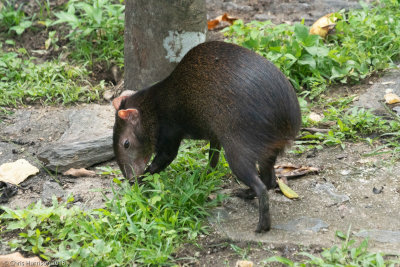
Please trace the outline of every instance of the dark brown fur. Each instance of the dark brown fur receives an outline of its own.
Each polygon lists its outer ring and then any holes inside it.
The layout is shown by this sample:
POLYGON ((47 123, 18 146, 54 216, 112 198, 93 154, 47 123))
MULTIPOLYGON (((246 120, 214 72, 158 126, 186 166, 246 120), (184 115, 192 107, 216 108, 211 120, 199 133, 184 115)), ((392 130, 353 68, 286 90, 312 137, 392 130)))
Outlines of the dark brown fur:
MULTIPOLYGON (((139 141, 148 151, 155 152, 156 156, 146 171, 152 173, 159 172, 169 165, 176 156, 181 140, 186 137, 210 140, 212 149, 224 148, 227 160, 234 174, 254 191, 259 198, 260 206, 258 232, 270 230, 270 221, 267 189, 275 185, 274 165, 277 156, 298 133, 301 121, 299 104, 293 88, 285 76, 271 63, 250 50, 235 45, 222 42, 207 42, 199 45, 188 52, 168 78, 122 101, 119 109, 136 108, 140 113, 140 125, 136 125, 133 131, 139 141), (260 165, 260 177, 257 172, 256 163, 260 165)), ((130 124, 116 116, 116 123, 114 129, 114 148, 118 162, 122 167, 133 162, 124 162, 126 152, 121 146, 123 133, 130 124)), ((210 165, 215 166, 218 161, 219 152, 215 152, 210 165)))

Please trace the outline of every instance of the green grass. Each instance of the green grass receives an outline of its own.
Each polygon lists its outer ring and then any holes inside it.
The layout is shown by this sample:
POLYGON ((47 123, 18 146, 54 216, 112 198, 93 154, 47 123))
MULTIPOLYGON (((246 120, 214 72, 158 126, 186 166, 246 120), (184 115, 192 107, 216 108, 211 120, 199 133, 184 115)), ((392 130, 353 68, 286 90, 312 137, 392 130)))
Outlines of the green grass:
POLYGON ((35 58, 29 58, 26 54, 26 50, 20 49, 19 54, 14 52, 2 52, 0 44, 0 106, 17 106, 21 104, 30 103, 40 101, 45 104, 66 104, 79 101, 84 102, 99 100, 99 96, 103 89, 103 85, 92 86, 87 80, 89 73, 85 67, 72 65, 58 60, 48 61, 39 64, 35 63, 35 58))
POLYGON ((312 99, 325 91, 328 85, 335 83, 349 83, 358 81, 368 76, 373 72, 395 66, 391 61, 399 59, 400 51, 400 5, 398 1, 384 0, 370 8, 361 2, 363 9, 359 10, 341 11, 335 14, 338 19, 336 27, 336 33, 331 35, 325 40, 316 35, 309 35, 309 27, 299 23, 293 26, 285 24, 275 25, 269 21, 263 22, 255 21, 245 24, 240 20, 236 21, 232 26, 224 30, 225 34, 233 42, 253 50, 270 60, 287 75, 298 92, 312 99))
MULTIPOLYGON (((39 255, 44 259, 64 260, 70 266, 122 266, 134 263, 142 265, 160 265, 173 263, 172 253, 184 242, 194 242, 199 233, 207 233, 207 228, 203 225, 203 220, 208 214, 209 209, 217 205, 223 197, 219 195, 215 200, 208 200, 209 194, 217 190, 221 182, 221 177, 227 173, 227 165, 223 159, 217 170, 207 173, 207 162, 206 149, 199 143, 189 142, 184 144, 178 157, 167 171, 147 177, 143 185, 130 185, 126 182, 115 178, 112 187, 112 197, 106 199, 105 208, 88 211, 84 211, 75 206, 71 206, 66 203, 60 204, 54 198, 52 207, 44 207, 40 202, 21 210, 13 210, 3 207, 5 213, 0 216, 0 225, 8 225, 2 232, 17 231, 19 235, 18 239, 11 242, 9 246, 39 255)), ((103 171, 109 174, 115 172, 108 168, 103 171)))
POLYGON ((26 29, 32 27, 32 18, 25 16, 24 12, 21 9, 21 5, 17 8, 15 8, 16 1, 12 0, 6 0, 2 3, 0 3, 0 32, 5 31, 9 33, 15 33, 20 36, 26 29))
POLYGON ((0 40, 5 42, 7 50, 0 45, 0 107, 18 106, 22 104, 38 103, 47 104, 69 104, 75 102, 90 102, 100 100, 100 95, 104 89, 104 81, 94 86, 89 81, 89 74, 95 64, 105 64, 109 67, 116 65, 123 69, 123 55, 124 5, 115 1, 107 0, 95 0, 79 1, 71 0, 64 6, 58 6, 56 10, 51 10, 49 0, 39 0, 35 2, 39 8, 38 13, 27 17, 21 9, 21 4, 17 6, 13 0, 5 1, 0 11, 0 27, 2 31, 0 40), (20 38, 14 34, 23 35, 26 29, 34 25, 41 25, 40 30, 48 32, 48 38, 43 44, 46 51, 51 48, 55 51, 60 51, 59 44, 67 41, 67 45, 62 49, 68 56, 68 60, 51 59, 43 62, 30 56, 31 51, 21 48, 20 38))
MULTIPOLYGON (((303 127, 321 127, 318 125, 331 125, 328 133, 316 132, 318 133, 311 133, 307 131, 302 131, 300 138, 296 141, 292 151, 294 153, 303 153, 311 149, 323 149, 324 145, 329 146, 333 146, 340 145, 344 150, 346 141, 365 142, 373 147, 377 147, 381 150, 388 148, 384 153, 391 153, 394 158, 398 158, 400 150, 399 140, 400 138, 400 118, 395 114, 390 114, 393 116, 383 118, 366 109, 357 107, 351 107, 353 97, 337 98, 330 101, 324 98, 317 103, 310 104, 314 106, 324 107, 323 113, 324 117, 321 122, 316 123, 311 121, 308 117, 310 110, 306 103, 301 104, 303 113, 303 127), (385 143, 383 146, 381 140, 385 143)), ((376 155, 376 153, 371 153, 368 155, 376 155)))
POLYGON ((56 25, 62 23, 66 24, 70 33, 66 36, 70 41, 68 45, 72 51, 71 56, 74 60, 91 64, 92 65, 96 62, 105 62, 109 65, 115 64, 120 67, 123 67, 124 59, 123 60, 124 42, 124 12, 125 6, 121 4, 117 4, 110 0, 90 0, 84 1, 70 0, 67 4, 66 10, 54 13, 57 18, 52 25, 56 25))
POLYGON ((308 259, 298 262, 279 256, 274 256, 263 261, 264 264, 269 264, 273 262, 278 262, 291 267, 304 267, 308 266, 325 267, 356 267, 360 266, 367 267, 394 267, 400 265, 400 255, 392 255, 392 257, 388 257, 382 253, 377 253, 369 252, 368 247, 368 239, 364 239, 361 243, 357 244, 355 240, 350 238, 350 228, 346 235, 339 231, 335 232, 337 237, 343 240, 341 246, 334 245, 330 248, 324 249, 319 257, 306 252, 301 252, 297 255, 308 259))

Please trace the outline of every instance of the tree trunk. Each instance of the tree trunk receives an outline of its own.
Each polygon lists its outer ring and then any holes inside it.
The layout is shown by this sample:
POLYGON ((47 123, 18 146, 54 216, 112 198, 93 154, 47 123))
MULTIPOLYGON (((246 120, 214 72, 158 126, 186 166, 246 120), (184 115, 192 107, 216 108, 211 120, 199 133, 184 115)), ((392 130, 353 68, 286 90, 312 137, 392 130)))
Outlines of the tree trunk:
POLYGON ((139 90, 163 79, 169 75, 176 65, 191 48, 206 40, 207 25, 205 0, 127 0, 125 14, 125 88, 131 90, 139 90))

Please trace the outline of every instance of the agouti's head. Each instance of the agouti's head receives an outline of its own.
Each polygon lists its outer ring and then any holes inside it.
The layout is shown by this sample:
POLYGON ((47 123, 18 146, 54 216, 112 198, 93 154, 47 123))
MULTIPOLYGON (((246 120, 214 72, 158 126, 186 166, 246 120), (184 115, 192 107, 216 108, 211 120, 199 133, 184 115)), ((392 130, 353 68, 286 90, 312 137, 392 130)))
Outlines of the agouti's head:
POLYGON ((134 108, 124 108, 124 102, 128 96, 122 96, 124 97, 119 97, 113 100, 113 105, 116 110, 116 119, 113 132, 113 147, 117 162, 125 178, 130 179, 134 178, 134 175, 139 176, 143 174, 147 164, 152 154, 151 147, 148 140, 144 135, 141 120, 141 115, 139 110, 134 108))

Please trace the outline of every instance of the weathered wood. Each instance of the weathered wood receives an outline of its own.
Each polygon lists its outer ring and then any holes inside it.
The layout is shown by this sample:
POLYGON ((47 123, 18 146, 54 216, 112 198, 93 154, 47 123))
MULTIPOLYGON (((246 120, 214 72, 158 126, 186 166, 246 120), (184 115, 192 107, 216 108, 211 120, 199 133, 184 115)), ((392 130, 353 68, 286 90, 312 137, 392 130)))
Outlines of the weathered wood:
POLYGON ((139 90, 167 77, 176 65, 187 52, 196 45, 205 41, 207 28, 205 0, 170 0, 166 1, 154 0, 126 0, 125 23, 125 88, 131 90, 139 90))

